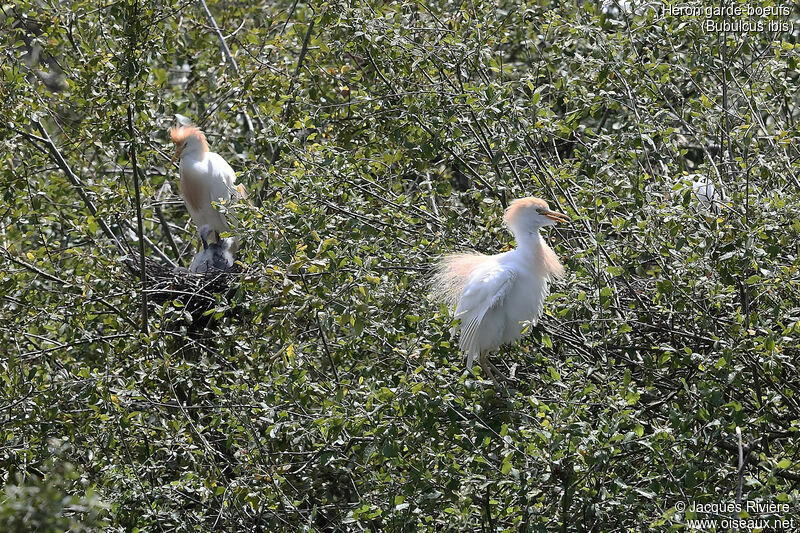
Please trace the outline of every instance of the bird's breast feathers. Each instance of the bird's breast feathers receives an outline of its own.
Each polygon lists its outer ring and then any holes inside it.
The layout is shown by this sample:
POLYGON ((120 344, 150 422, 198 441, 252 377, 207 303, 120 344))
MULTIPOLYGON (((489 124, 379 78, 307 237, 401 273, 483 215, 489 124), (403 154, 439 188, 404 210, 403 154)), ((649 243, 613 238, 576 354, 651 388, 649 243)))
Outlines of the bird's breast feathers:
POLYGON ((235 180, 235 173, 223 158, 215 153, 209 152, 201 159, 192 159, 186 158, 181 161, 180 169, 181 181, 181 191, 188 204, 197 209, 213 201, 230 200, 235 180))
POLYGON ((207 189, 202 182, 191 178, 183 171, 181 172, 180 187, 180 191, 187 205, 194 210, 199 210, 204 204, 203 199, 208 197, 207 189))

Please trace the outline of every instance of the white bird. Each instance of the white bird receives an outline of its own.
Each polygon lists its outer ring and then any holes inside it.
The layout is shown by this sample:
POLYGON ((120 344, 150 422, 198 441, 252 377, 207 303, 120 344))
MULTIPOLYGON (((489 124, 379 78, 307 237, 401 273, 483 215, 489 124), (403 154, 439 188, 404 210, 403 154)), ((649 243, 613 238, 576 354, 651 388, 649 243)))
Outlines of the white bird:
MULTIPOLYGON (((235 186, 235 172, 227 162, 219 155, 210 151, 205 136, 201 130, 192 126, 181 126, 170 129, 170 136, 176 147, 172 162, 180 158, 180 191, 193 222, 199 228, 208 225, 218 236, 229 229, 225 217, 213 207, 212 202, 219 202, 246 197, 245 191, 242 185, 235 186)), ((231 248, 235 252, 238 247, 238 239, 234 238, 231 248)))
POLYGON ((518 248, 496 255, 486 255, 474 252, 446 256, 440 260, 431 284, 433 296, 438 300, 455 307, 454 317, 462 321, 453 328, 453 333, 461 332, 459 348, 467 354, 467 367, 471 369, 477 358, 485 372, 497 384, 497 377, 506 378, 488 359, 489 353, 503 345, 519 339, 525 322, 531 321, 535 325, 543 310, 544 301, 549 293, 549 284, 553 279, 563 277, 564 269, 557 257, 539 233, 540 228, 569 220, 568 216, 551 210, 543 199, 528 197, 513 201, 506 211, 504 221, 515 237, 518 248))
POLYGON ((692 178, 692 189, 701 206, 714 214, 719 214, 724 203, 728 200, 727 196, 722 188, 717 188, 711 179, 699 174, 694 174, 689 176, 692 178))
POLYGON ((234 259, 230 249, 231 245, 230 239, 220 239, 219 236, 217 242, 213 242, 209 245, 207 239, 211 230, 208 225, 204 225, 199 231, 203 249, 196 254, 190 266, 190 272, 197 273, 205 273, 211 271, 226 271, 233 265, 234 259))

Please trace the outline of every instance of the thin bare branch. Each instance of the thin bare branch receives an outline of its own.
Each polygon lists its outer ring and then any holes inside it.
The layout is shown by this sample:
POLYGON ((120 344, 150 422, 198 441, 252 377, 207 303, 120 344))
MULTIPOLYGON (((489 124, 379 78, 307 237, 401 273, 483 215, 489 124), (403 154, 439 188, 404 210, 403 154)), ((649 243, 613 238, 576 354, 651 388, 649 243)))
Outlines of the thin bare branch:
POLYGON ((86 206, 94 217, 100 227, 103 231, 114 243, 122 252, 126 251, 124 246, 120 242, 117 237, 103 219, 99 215, 96 207, 86 192, 85 187, 82 181, 72 170, 55 144, 50 137, 47 131, 38 119, 33 119, 33 122, 42 135, 41 139, 45 144, 51 157, 56 164, 65 174, 76 190, 86 206))

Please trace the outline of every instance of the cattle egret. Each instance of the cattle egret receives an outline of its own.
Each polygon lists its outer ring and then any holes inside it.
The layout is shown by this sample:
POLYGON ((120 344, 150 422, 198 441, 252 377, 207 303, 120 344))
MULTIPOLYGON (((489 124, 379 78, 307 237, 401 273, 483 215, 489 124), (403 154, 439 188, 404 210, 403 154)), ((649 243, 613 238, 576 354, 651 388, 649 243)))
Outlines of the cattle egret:
POLYGON ((454 326, 452 333, 461 332, 459 347, 467 356, 467 367, 471 369, 477 358, 485 372, 497 385, 497 378, 507 379, 488 359, 489 353, 503 345, 520 339, 524 322, 530 321, 535 325, 543 310, 544 301, 549 293, 549 284, 553 279, 563 277, 564 269, 557 257, 539 233, 540 228, 569 220, 569 216, 550 210, 545 200, 531 197, 514 200, 505 212, 504 221, 515 237, 518 248, 496 255, 473 253, 450 255, 440 260, 432 281, 432 291, 435 298, 455 308, 454 317, 461 320, 460 325, 454 326))
POLYGON ((219 239, 215 242, 208 244, 208 236, 211 231, 209 225, 204 225, 199 231, 202 244, 203 250, 196 254, 190 266, 190 272, 197 273, 205 273, 211 271, 226 271, 232 266, 234 261, 233 256, 230 250, 230 239, 219 239))
POLYGON ((695 195, 699 201, 700 205, 714 214, 719 214, 722 206, 727 200, 727 196, 722 188, 717 188, 713 182, 708 178, 698 174, 690 175, 692 179, 692 188, 695 195))
MULTIPOLYGON (((172 162, 180 158, 180 191, 193 222, 199 228, 208 225, 211 231, 218 235, 229 228, 224 216, 213 207, 212 202, 229 201, 233 198, 246 197, 243 185, 235 186, 235 173, 228 163, 219 155, 210 151, 204 133, 194 126, 180 126, 170 129, 170 136, 176 147, 172 162)), ((231 248, 234 252, 238 247, 238 239, 234 238, 231 248)))

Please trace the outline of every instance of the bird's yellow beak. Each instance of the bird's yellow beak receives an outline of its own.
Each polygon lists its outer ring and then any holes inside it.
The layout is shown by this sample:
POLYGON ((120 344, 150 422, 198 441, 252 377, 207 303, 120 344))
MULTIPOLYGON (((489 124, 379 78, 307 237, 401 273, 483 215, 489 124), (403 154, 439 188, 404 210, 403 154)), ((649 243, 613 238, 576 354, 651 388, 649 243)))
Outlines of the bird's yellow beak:
POLYGON ((170 162, 170 165, 174 164, 180 157, 181 153, 182 153, 183 147, 182 145, 177 145, 174 154, 170 162))
POLYGON ((570 217, 562 213, 549 210, 540 213, 548 218, 549 218, 558 222, 569 223, 570 221, 570 217))

